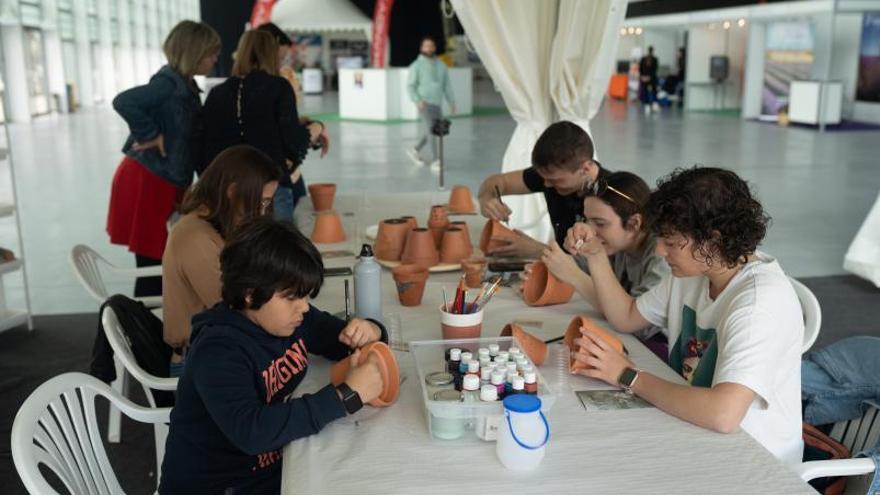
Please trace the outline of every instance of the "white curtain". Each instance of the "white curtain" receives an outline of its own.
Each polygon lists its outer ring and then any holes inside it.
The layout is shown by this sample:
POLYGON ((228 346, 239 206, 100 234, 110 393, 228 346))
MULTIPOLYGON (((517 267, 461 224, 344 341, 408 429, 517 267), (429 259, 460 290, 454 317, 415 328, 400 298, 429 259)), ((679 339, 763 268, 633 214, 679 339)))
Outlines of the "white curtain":
MULTIPOLYGON (((452 0, 453 6, 466 34, 501 94, 507 107, 517 124, 502 161, 502 172, 521 170, 531 166, 531 152, 537 139, 547 126, 561 118, 574 121, 589 132, 589 119, 594 116, 601 103, 615 56, 618 29, 625 13, 626 0, 552 0, 530 1, 508 0, 452 0)), ((504 199, 513 211, 511 224, 539 240, 549 240, 553 235, 542 194, 504 199)))

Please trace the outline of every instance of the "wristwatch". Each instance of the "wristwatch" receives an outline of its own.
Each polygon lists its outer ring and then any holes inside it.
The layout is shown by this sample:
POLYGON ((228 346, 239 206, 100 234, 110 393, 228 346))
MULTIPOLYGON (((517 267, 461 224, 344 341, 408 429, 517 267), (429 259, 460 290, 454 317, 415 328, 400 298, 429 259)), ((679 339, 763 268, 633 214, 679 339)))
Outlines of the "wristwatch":
POLYGON ((358 393, 350 388, 346 383, 342 383, 336 387, 342 398, 343 404, 348 414, 353 414, 363 407, 362 401, 358 393))
POLYGON ((638 378, 641 371, 640 369, 627 367, 620 375, 617 381, 620 386, 624 389, 626 393, 633 394, 632 388, 636 382, 638 378))

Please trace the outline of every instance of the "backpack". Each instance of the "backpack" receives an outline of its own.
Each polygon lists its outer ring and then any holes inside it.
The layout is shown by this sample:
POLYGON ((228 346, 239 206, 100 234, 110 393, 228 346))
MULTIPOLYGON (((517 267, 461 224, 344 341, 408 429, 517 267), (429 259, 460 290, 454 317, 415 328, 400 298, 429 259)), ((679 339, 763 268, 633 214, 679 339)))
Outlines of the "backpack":
MULTIPOLYGON (((848 448, 810 424, 802 423, 802 430, 804 445, 804 461, 828 460, 837 459, 849 459, 851 454, 848 448)), ((808 483, 822 495, 839 495, 843 493, 846 487, 846 477, 840 476, 817 478, 808 483)))
MULTIPOLYGON (((109 306, 116 314, 122 330, 129 340, 136 362, 147 372, 158 377, 169 377, 169 365, 172 349, 163 341, 163 322, 157 317, 142 303, 117 293, 102 304, 99 314, 103 314, 104 309, 109 306)), ((89 373, 107 384, 117 379, 113 357, 113 351, 106 337, 102 322, 99 317, 98 329, 93 347, 91 364, 89 373)), ((153 394, 158 407, 166 407, 174 404, 173 393, 153 390, 153 394)))

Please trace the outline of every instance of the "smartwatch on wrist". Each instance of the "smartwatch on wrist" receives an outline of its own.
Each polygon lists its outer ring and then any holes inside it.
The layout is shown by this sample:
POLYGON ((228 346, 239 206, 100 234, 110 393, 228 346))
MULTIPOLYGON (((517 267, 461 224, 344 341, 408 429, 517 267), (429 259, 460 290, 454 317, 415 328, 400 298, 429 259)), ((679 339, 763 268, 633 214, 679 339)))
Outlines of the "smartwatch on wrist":
POLYGON ((633 394, 632 388, 636 382, 640 374, 641 370, 634 368, 626 367, 617 380, 619 385, 623 388, 625 392, 629 394, 633 394))
POLYGON ((363 407, 362 401, 358 393, 353 390, 345 383, 342 383, 336 387, 341 396, 343 404, 348 414, 353 414, 363 407))

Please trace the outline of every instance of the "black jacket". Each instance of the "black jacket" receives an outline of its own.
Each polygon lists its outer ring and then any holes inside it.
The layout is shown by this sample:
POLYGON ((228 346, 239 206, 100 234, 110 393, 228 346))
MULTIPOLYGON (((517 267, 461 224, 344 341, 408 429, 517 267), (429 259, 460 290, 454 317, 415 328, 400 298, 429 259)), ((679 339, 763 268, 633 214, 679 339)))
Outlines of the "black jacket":
MULTIPOLYGON (((275 494, 280 492, 281 452, 286 443, 317 433, 330 422, 347 414, 334 387, 329 384, 317 392, 294 399, 290 398, 308 370, 309 356, 314 353, 336 361, 349 355, 349 349, 337 339, 346 322, 313 307, 305 314, 302 322, 290 337, 277 337, 268 333, 241 313, 221 304, 193 317, 193 331, 184 371, 178 385, 176 405, 171 414, 171 422, 162 469, 160 494, 275 494)), ((375 321, 380 328, 383 341, 387 341, 387 332, 375 321)))
POLYGON ((290 186, 289 174, 301 164, 309 148, 310 138, 308 130, 300 124, 293 89, 287 80, 279 76, 274 76, 262 71, 254 71, 243 78, 231 77, 210 91, 203 110, 203 118, 205 129, 204 163, 199 170, 200 174, 220 152, 233 145, 248 144, 257 148, 269 155, 283 172, 280 184, 290 186), (293 168, 287 168, 286 159, 294 163, 293 168), (238 109, 239 90, 241 94, 240 115, 238 109))

